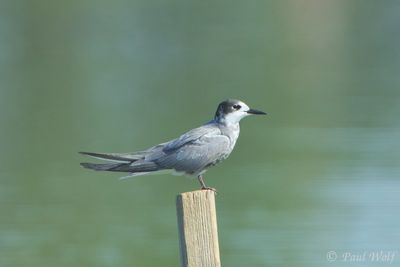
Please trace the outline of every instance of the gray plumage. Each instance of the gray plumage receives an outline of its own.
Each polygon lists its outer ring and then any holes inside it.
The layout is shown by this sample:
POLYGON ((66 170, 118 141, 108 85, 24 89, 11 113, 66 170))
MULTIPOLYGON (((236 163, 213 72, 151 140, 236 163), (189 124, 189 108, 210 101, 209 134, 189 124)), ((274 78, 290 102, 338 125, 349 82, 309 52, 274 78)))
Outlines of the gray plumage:
POLYGON ((213 120, 197 128, 191 130, 176 139, 152 147, 146 150, 132 153, 105 153, 79 152, 82 154, 114 162, 101 164, 93 163, 81 163, 82 167, 99 171, 127 172, 131 176, 135 176, 142 175, 163 170, 170 170, 191 175, 196 175, 201 183, 202 189, 212 189, 205 186, 202 175, 208 168, 215 165, 229 156, 233 149, 240 132, 239 121, 244 117, 251 114, 266 114, 266 113, 249 108, 246 104, 238 100, 227 100, 219 104, 219 105, 213 120))

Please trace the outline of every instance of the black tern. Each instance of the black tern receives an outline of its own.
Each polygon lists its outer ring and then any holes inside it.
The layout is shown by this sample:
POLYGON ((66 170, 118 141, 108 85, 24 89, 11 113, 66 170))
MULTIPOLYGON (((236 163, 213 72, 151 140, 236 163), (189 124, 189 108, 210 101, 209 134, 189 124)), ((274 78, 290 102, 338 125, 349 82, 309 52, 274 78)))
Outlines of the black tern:
POLYGON ((79 153, 103 160, 111 161, 113 163, 98 164, 100 163, 81 163, 82 167, 98 171, 126 172, 130 175, 121 178, 132 177, 157 172, 164 170, 169 170, 180 173, 197 176, 202 189, 216 190, 213 188, 207 187, 203 179, 203 175, 208 168, 217 164, 228 157, 232 151, 239 135, 240 129, 239 123, 241 119, 249 115, 265 115, 265 112, 249 108, 244 102, 233 99, 229 99, 220 103, 215 114, 214 119, 199 127, 191 130, 185 133, 178 138, 164 143, 159 144, 143 151, 128 153, 105 153, 79 152, 79 153))

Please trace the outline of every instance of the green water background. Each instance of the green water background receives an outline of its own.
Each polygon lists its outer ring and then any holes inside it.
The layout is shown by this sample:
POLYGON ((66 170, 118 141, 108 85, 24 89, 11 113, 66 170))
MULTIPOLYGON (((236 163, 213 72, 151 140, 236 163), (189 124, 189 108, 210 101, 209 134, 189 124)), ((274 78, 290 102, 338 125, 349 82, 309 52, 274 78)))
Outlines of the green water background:
MULTIPOLYGON (((395 264, 400 264, 400 166, 400 25, 400 2, 388 0, 217 1, 96 1, 2 0, 0 6, 0 266, 179 266, 175 202, 177 193, 199 188, 196 180, 168 175, 148 176, 119 182, 118 174, 93 172, 79 168, 79 162, 86 160, 76 151, 123 152, 140 150, 172 138, 211 119, 218 103, 227 98, 240 98, 251 106, 268 112, 269 116, 246 118, 241 124, 242 132, 234 152, 226 162, 210 170, 206 176, 207 184, 218 189, 217 203, 221 256, 223 266, 343 266, 340 256, 345 252, 396 251, 395 264), (327 262, 326 254, 330 251, 336 251, 339 257, 334 263, 327 262)), ((350 266, 380 266, 384 263, 365 261, 350 266)))

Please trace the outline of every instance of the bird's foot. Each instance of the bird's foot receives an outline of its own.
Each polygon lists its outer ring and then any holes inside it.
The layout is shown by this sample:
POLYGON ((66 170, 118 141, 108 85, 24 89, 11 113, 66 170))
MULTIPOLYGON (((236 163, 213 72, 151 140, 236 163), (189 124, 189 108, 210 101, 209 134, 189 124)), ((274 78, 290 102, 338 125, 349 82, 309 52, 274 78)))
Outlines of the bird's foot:
POLYGON ((214 192, 216 194, 217 194, 217 190, 216 189, 211 187, 207 187, 203 186, 202 188, 201 186, 201 190, 210 190, 214 192))

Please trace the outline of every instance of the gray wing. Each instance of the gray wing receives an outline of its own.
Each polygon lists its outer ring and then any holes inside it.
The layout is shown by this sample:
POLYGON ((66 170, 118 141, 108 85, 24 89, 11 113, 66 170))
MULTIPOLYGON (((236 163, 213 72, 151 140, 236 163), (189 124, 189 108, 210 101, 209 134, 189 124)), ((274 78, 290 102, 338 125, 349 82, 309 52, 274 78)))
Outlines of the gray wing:
POLYGON ((213 134, 217 135, 221 133, 220 129, 216 126, 212 124, 206 124, 202 126, 191 130, 182 135, 178 138, 170 141, 166 143, 163 149, 164 152, 171 152, 180 148, 181 147, 197 140, 203 136, 207 134, 209 135, 213 134))
POLYGON ((206 168, 217 163, 228 156, 230 152, 230 141, 228 137, 222 134, 218 126, 212 123, 209 123, 189 131, 178 138, 171 141, 154 146, 146 150, 132 153, 103 153, 81 152, 83 154, 102 159, 122 162, 126 163, 116 164, 100 164, 82 163, 84 167, 98 170, 119 171, 135 173, 156 171, 164 169, 173 169, 191 174, 196 174, 206 168))
POLYGON ((177 139, 172 141, 165 146, 163 150, 165 154, 154 161, 159 166, 166 169, 173 169, 191 174, 195 174, 212 165, 214 165, 228 156, 230 152, 230 141, 228 137, 224 135, 222 135, 218 127, 201 127, 191 131, 177 139))

